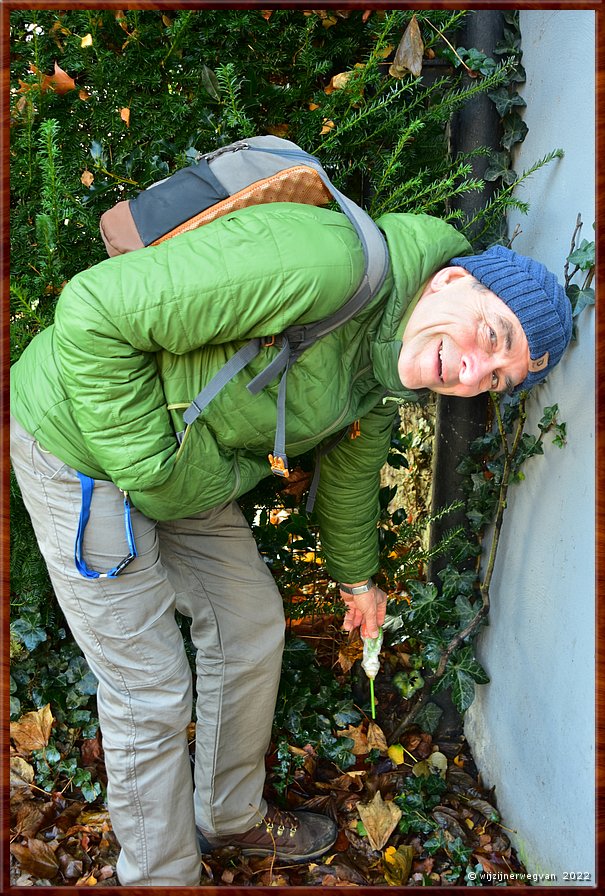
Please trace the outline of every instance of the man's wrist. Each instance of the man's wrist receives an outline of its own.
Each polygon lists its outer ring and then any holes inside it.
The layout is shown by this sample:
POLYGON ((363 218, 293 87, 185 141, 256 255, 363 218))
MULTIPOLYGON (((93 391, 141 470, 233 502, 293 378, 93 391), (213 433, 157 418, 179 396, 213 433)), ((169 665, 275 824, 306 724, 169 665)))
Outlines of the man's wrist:
POLYGON ((356 585, 351 585, 339 583, 340 590, 350 595, 355 596, 367 593, 375 587, 371 576, 367 581, 356 585))

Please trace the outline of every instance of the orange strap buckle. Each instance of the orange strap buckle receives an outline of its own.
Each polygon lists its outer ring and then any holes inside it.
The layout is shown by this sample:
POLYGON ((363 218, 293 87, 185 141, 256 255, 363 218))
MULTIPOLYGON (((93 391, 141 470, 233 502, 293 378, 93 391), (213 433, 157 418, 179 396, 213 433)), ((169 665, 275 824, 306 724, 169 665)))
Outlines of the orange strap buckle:
POLYGON ((268 458, 271 468, 271 472, 276 475, 286 478, 289 478, 289 470, 286 457, 281 455, 275 456, 269 453, 268 458))

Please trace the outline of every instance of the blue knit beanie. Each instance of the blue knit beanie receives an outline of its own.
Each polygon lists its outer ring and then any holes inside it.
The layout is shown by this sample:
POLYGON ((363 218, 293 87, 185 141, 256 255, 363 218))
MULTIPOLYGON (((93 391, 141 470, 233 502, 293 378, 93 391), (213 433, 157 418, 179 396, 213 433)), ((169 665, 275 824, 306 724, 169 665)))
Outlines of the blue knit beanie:
POLYGON ((563 288, 552 273, 542 264, 528 257, 519 254, 501 245, 494 245, 479 255, 453 258, 449 264, 463 267, 504 302, 518 318, 527 337, 530 353, 529 375, 515 390, 528 389, 545 378, 561 358, 570 341, 572 329, 572 313, 571 304, 563 288))

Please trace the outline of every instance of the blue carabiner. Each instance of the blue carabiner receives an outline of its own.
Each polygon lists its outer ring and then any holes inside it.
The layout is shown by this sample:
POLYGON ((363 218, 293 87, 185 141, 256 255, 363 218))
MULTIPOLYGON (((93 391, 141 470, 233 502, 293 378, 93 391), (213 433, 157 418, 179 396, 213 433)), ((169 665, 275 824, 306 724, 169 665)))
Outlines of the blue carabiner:
POLYGON ((83 539, 86 526, 89 520, 94 481, 91 477, 76 471, 81 483, 82 501, 75 542, 74 555, 76 568, 82 576, 90 579, 105 578, 114 578, 137 557, 137 553, 131 519, 130 504, 126 492, 124 496, 124 522, 126 538, 129 550, 129 554, 122 559, 118 564, 104 574, 91 569, 87 566, 83 558, 83 539))

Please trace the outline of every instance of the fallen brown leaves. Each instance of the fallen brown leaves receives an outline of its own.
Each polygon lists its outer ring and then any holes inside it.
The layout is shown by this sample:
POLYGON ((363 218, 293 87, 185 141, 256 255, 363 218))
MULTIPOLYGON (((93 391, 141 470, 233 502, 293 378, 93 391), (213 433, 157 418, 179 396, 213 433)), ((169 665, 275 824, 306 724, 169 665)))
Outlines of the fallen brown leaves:
POLYGON ((357 810, 370 843, 373 849, 379 851, 386 845, 402 816, 402 811, 396 806, 392 800, 384 801, 378 789, 369 803, 358 803, 357 810))
POLYGON ((103 807, 92 810, 86 802, 67 798, 59 792, 48 794, 20 788, 18 793, 12 792, 11 797, 11 883, 16 886, 32 886, 41 882, 61 885, 84 886, 106 885, 110 881, 115 884, 115 865, 119 848, 112 831, 108 813, 103 807))
POLYGON ((52 728, 53 718, 49 704, 39 710, 27 713, 21 717, 18 721, 10 723, 10 736, 18 752, 28 753, 47 746, 52 728))
MULTIPOLYGON (((268 858, 245 858, 236 848, 224 848, 202 858, 202 884, 218 886, 356 886, 451 885, 452 862, 446 844, 461 843, 472 853, 471 863, 493 873, 520 869, 493 806, 477 779, 459 766, 473 767, 465 745, 456 747, 455 756, 448 760, 426 732, 409 732, 398 752, 387 747, 385 735, 375 722, 364 722, 353 731, 352 726, 342 734, 355 735, 358 757, 357 766, 345 772, 318 756, 312 747, 290 749, 303 758, 288 792, 288 807, 325 812, 337 821, 340 835, 331 851, 319 862, 294 866, 268 858), (416 776, 442 776, 447 786, 429 816, 444 838, 445 848, 430 856, 424 845, 430 834, 416 831, 401 832, 402 809, 395 802, 416 776)), ((118 849, 106 809, 57 792, 49 794, 36 790, 32 765, 16 754, 11 758, 11 832, 12 882, 19 887, 44 882, 67 886, 115 886, 115 867, 118 849)), ((14 728, 19 737, 30 737, 29 744, 37 742, 48 726, 48 713, 42 712, 36 722, 31 715, 14 728)), ((100 746, 88 741, 83 754, 89 763, 101 761, 100 746)), ((270 771, 267 795, 273 800, 270 771)))
MULTIPOLYGON (((296 764, 287 793, 287 808, 322 812, 334 818, 340 831, 333 848, 318 862, 294 866, 271 858, 244 857, 236 848, 223 848, 201 858, 202 885, 223 886, 449 886, 464 883, 468 869, 508 875, 521 869, 489 794, 480 784, 464 739, 436 743, 428 732, 412 729, 396 744, 388 745, 388 737, 379 723, 368 719, 337 732, 353 741, 356 766, 344 771, 318 754, 312 745, 288 748, 296 764)), ((54 722, 48 705, 11 723, 11 881, 12 885, 116 886, 115 865, 119 849, 106 808, 100 800, 88 805, 66 780, 63 791, 45 792, 37 786, 32 752, 46 747, 54 722)), ((99 737, 78 744, 84 768, 94 768, 97 779, 104 776, 102 744, 99 737)), ((267 798, 279 801, 273 788, 275 756, 268 755, 267 798)))
MULTIPOLYGON (((93 808, 76 793, 68 795, 70 780, 65 781, 62 791, 47 792, 36 785, 35 756, 37 751, 43 752, 48 746, 54 722, 50 707, 46 705, 39 710, 30 712, 10 724, 11 748, 10 764, 11 852, 11 883, 17 886, 30 886, 43 882, 63 885, 86 886, 106 885, 109 881, 115 882, 115 863, 119 848, 112 831, 108 811, 102 806, 93 808)), ((100 738, 81 740, 79 748, 83 767, 96 767, 98 777, 104 778, 103 757, 100 738)))
MULTIPOLYGON (((367 721, 340 732, 353 740, 358 761, 355 767, 345 772, 318 756, 312 747, 290 749, 305 759, 303 765, 296 769, 288 794, 288 808, 315 811, 330 815, 338 823, 339 835, 333 847, 320 861, 306 865, 291 865, 270 859, 245 858, 236 849, 226 848, 203 857, 203 884, 241 886, 396 886, 415 885, 450 886, 454 883, 464 884, 466 866, 507 873, 521 869, 489 797, 477 779, 462 767, 472 768, 473 764, 465 743, 444 745, 440 750, 427 732, 411 731, 403 740, 400 763, 389 758, 385 734, 376 723, 367 721), (407 816, 395 800, 413 789, 410 783, 419 778, 431 780, 438 777, 444 782, 438 804, 425 812, 432 829, 403 831, 401 825, 407 816), (441 837, 444 845, 430 853, 425 846, 430 837, 441 837), (462 849, 468 857, 461 865, 456 859, 456 851, 462 849)), ((267 797, 274 800, 270 772, 267 797)))

